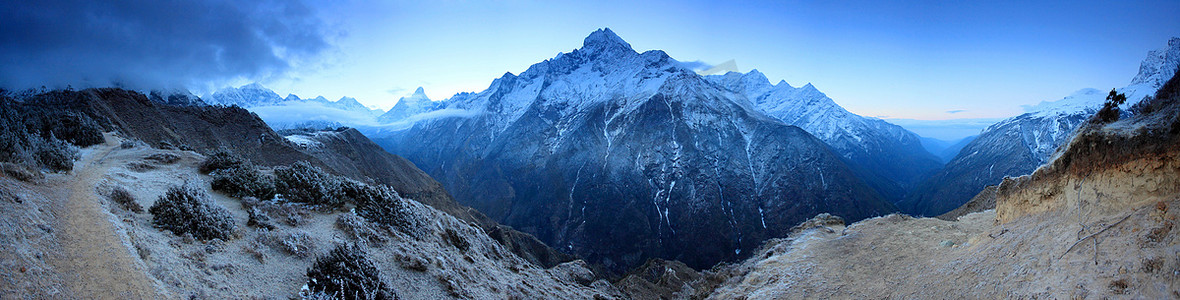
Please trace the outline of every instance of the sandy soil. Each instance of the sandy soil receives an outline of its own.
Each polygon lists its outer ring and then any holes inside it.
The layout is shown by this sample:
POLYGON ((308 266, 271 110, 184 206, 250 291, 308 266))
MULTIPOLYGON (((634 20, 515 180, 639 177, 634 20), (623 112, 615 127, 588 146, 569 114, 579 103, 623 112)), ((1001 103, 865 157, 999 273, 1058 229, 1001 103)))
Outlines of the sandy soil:
MULTIPOLYGON (((1107 298, 1162 299, 1180 297, 1180 247, 1174 233, 1159 235, 1159 228, 1171 228, 1177 215, 1174 211, 1162 216, 1151 207, 1135 209, 1127 219, 1094 239, 1088 239, 1066 254, 1066 249, 1076 241, 1080 225, 1075 222, 1055 222, 1067 217, 1063 215, 1040 215, 1001 225, 995 224, 995 211, 970 214, 952 222, 929 218, 917 219, 896 215, 866 220, 845 228, 814 229, 764 249, 745 265, 750 271, 743 276, 732 278, 712 295, 713 299, 886 298, 896 299, 987 298, 1096 299, 1107 298)), ((1121 216, 1093 221, 1090 227, 1097 229, 1121 220, 1121 216)), ((1180 205, 1180 201, 1170 201, 1169 205, 1180 205)))

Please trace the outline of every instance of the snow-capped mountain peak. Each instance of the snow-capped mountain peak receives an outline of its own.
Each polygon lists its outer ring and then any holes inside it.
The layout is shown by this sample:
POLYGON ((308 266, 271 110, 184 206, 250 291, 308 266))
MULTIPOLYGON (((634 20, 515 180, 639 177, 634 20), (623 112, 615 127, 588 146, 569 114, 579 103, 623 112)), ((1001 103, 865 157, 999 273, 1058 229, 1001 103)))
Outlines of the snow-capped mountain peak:
POLYGON ((244 108, 248 108, 258 106, 273 105, 284 101, 278 94, 258 83, 252 83, 247 85, 236 88, 229 87, 218 91, 207 97, 206 102, 212 105, 226 105, 224 106, 236 105, 244 108))
POLYGON ((1164 82, 1171 78, 1180 63, 1180 38, 1173 38, 1169 40, 1167 47, 1161 49, 1150 51, 1147 57, 1141 64, 1139 72, 1132 80, 1131 85, 1148 84, 1155 87, 1162 86, 1164 82))
MULTIPOLYGON (((433 102, 424 92, 423 87, 418 87, 415 92, 407 96, 400 98, 396 104, 389 110, 378 117, 378 121, 386 123, 400 121, 414 115, 430 111, 438 108, 438 103, 433 102)), ((505 76, 511 75, 507 73, 505 76)))
POLYGON ((584 39, 583 47, 580 49, 589 53, 598 53, 607 50, 625 50, 634 52, 630 44, 625 41, 608 28, 603 28, 592 33, 584 39))

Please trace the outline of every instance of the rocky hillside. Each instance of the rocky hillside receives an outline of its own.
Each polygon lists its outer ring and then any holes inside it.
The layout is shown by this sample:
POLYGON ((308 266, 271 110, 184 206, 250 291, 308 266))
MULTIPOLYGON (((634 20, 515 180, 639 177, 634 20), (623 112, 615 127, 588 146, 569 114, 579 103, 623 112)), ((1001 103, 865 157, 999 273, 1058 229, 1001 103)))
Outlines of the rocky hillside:
POLYGON ((209 158, 192 151, 157 149, 106 133, 103 143, 83 149, 72 172, 47 174, 41 179, 23 181, 8 175, 0 176, 0 219, 6 220, 0 228, 5 246, 0 251, 0 298, 98 298, 102 299, 257 298, 277 297, 326 299, 325 295, 360 295, 362 299, 435 299, 622 298, 622 294, 605 281, 594 281, 594 275, 581 260, 545 269, 519 258, 475 225, 370 184, 350 185, 347 180, 292 166, 260 169, 263 177, 238 177, 241 173, 214 171, 211 176, 198 171, 209 167, 209 158), (269 201, 233 195, 225 190, 224 178, 256 178, 235 182, 255 187, 256 179, 273 178, 288 197, 269 201), (292 198, 318 186, 329 189, 337 184, 374 192, 368 200, 348 200, 339 208, 325 207, 333 198, 308 198, 309 203, 292 198))
POLYGON ((819 212, 835 212, 856 220, 894 211, 894 207, 861 179, 840 155, 810 133, 762 114, 740 95, 703 78, 660 51, 637 52, 610 30, 599 30, 586 38, 582 48, 534 65, 519 75, 507 74, 493 82, 487 90, 477 94, 461 94, 446 101, 444 110, 473 112, 467 116, 420 120, 412 128, 373 138, 385 148, 412 161, 441 182, 456 198, 501 222, 534 235, 549 245, 578 254, 620 274, 652 257, 680 260, 697 269, 747 254, 766 239, 784 234, 789 227, 819 212))
POLYGON ((28 97, 20 104, 52 111, 69 112, 85 116, 103 130, 116 131, 127 137, 161 149, 191 150, 200 153, 226 151, 243 157, 261 166, 280 166, 302 161, 359 181, 388 185, 404 195, 453 214, 460 219, 478 224, 506 246, 533 263, 547 267, 571 260, 571 256, 556 251, 537 242, 534 237, 500 225, 465 206, 458 204, 438 183, 405 159, 388 153, 354 130, 327 136, 316 143, 323 147, 308 148, 292 142, 274 131, 255 115, 239 107, 209 106, 177 106, 158 103, 139 93, 120 89, 90 89, 79 91, 54 91, 28 97))
POLYGON ((1180 256, 1180 240, 1175 232, 1180 215, 1180 148, 1180 78, 1174 77, 1138 108, 1139 113, 1109 124, 1090 118, 1053 158, 1030 175, 1007 179, 992 191, 996 209, 970 213, 948 220, 893 215, 870 219, 847 225, 829 216, 819 216, 799 226, 788 238, 769 241, 748 260, 696 273, 671 267, 619 284, 621 289, 639 294, 656 295, 667 294, 717 299, 759 298, 774 299, 815 298, 943 298, 950 294, 965 298, 1140 299, 1166 299, 1180 296, 1180 256), (659 274, 672 274, 683 281, 673 281, 659 274))
POLYGON ((400 195, 417 201, 449 214, 461 220, 475 224, 515 254, 533 263, 546 268, 573 260, 573 256, 554 250, 532 236, 500 224, 476 210, 458 203, 451 196, 440 184, 409 161, 399 156, 390 154, 356 130, 348 127, 330 131, 290 130, 282 132, 286 138, 296 144, 300 150, 317 158, 341 174, 354 178, 370 179, 374 182, 387 185, 398 191, 400 195))
MULTIPOLYGON (((1052 102, 1045 102, 1030 108, 1030 112, 1004 120, 987 128, 974 140, 962 149, 944 168, 922 182, 909 198, 898 204, 905 212, 917 215, 935 216, 960 206, 982 190, 985 186, 998 184, 1004 177, 1030 174, 1037 167, 1047 162, 1058 148, 1068 142, 1082 123, 1101 108, 1108 92, 1094 89, 1083 89, 1063 99, 1052 102)), ((1180 38, 1173 38, 1168 42, 1168 46, 1158 50, 1151 51, 1141 64, 1139 72, 1128 85, 1117 90, 1127 96, 1128 101, 1123 106, 1124 115, 1134 105, 1157 90, 1172 76, 1180 62, 1180 38)))

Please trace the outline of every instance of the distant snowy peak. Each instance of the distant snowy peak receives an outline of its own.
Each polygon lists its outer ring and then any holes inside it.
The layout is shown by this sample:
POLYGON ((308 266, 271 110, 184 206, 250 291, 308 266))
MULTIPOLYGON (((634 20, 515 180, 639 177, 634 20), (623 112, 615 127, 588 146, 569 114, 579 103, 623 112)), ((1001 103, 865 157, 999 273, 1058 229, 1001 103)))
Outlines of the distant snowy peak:
POLYGON ((178 106, 203 106, 207 104, 197 96, 191 93, 190 91, 182 89, 173 89, 171 90, 153 90, 149 92, 148 97, 151 101, 164 104, 178 106))
POLYGON ((418 87, 413 94, 400 98, 396 104, 388 111, 382 114, 378 118, 378 122, 387 123, 402 121, 411 116, 431 111, 438 109, 441 105, 432 101, 424 92, 423 87, 418 87))
POLYGON ((862 140, 860 135, 876 130, 867 130, 871 127, 880 127, 875 124, 868 124, 866 118, 847 111, 809 83, 801 87, 796 88, 783 81, 773 85, 766 76, 757 70, 752 70, 747 73, 729 72, 723 75, 711 75, 706 78, 731 90, 743 94, 755 108, 788 124, 798 126, 838 148, 842 148, 846 145, 851 146, 851 141, 837 141, 841 139, 850 138, 858 142, 862 140))
POLYGON ((281 97, 273 91, 258 83, 254 83, 237 88, 229 87, 216 92, 205 99, 209 104, 229 106, 234 105, 248 109, 257 107, 276 106, 304 103, 316 103, 329 107, 349 111, 361 112, 374 115, 381 114, 380 110, 375 111, 365 106, 354 98, 348 97, 343 97, 337 101, 330 101, 322 96, 307 99, 303 99, 296 95, 290 93, 285 97, 281 97))
POLYGON ((599 53, 609 51, 634 51, 630 44, 626 42, 612 31, 608 28, 603 28, 592 33, 584 39, 583 47, 579 50, 589 53, 599 53))
POLYGON ((1161 49, 1150 51, 1147 57, 1141 64, 1140 69, 1136 77, 1132 80, 1131 85, 1147 84, 1156 87, 1162 86, 1164 82, 1171 78, 1180 64, 1180 38, 1174 38, 1169 39, 1167 47, 1161 49))
POLYGON ((240 107, 247 108, 259 106, 276 105, 284 101, 284 99, 274 92, 258 83, 253 83, 237 88, 230 87, 217 91, 205 99, 208 104, 215 105, 220 105, 229 106, 236 105, 240 107))
POLYGON ((1030 106, 1025 106, 1025 110, 1031 114, 1031 116, 1046 117, 1068 114, 1085 113, 1092 113, 1102 106, 1109 92, 1090 88, 1086 88, 1075 92, 1071 95, 1055 101, 1043 101, 1036 105, 1030 106))
MULTIPOLYGON (((1123 107, 1128 107, 1140 101, 1145 97, 1150 96, 1169 79, 1174 75, 1180 63, 1180 38, 1173 38, 1168 41, 1168 46, 1160 49, 1150 51, 1147 56, 1141 63, 1139 72, 1132 80, 1130 85, 1117 89, 1118 92, 1126 94, 1127 100, 1123 107)), ((1089 115, 1101 108, 1110 91, 1090 88, 1086 88, 1078 91, 1062 99, 1055 101, 1045 101, 1033 106, 1026 106, 1025 110, 1030 114, 1010 118, 1012 119, 1024 117, 1048 117, 1080 114, 1089 115)), ((1011 122, 1010 119, 999 123, 1011 122)))

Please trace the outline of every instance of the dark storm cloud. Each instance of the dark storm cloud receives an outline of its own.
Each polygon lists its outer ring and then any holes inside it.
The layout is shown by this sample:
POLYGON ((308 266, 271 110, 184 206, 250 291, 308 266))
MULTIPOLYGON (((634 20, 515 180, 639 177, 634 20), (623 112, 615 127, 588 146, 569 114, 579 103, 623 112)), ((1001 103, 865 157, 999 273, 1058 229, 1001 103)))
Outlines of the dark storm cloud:
POLYGON ((79 87, 119 85, 133 88, 190 87, 237 79, 257 80, 284 72, 297 62, 311 57, 329 47, 323 23, 309 7, 298 1, 237 1, 215 0, 138 1, 134 0, 17 0, 0 2, 0 86, 15 89, 44 86, 63 87, 68 84, 79 87))

